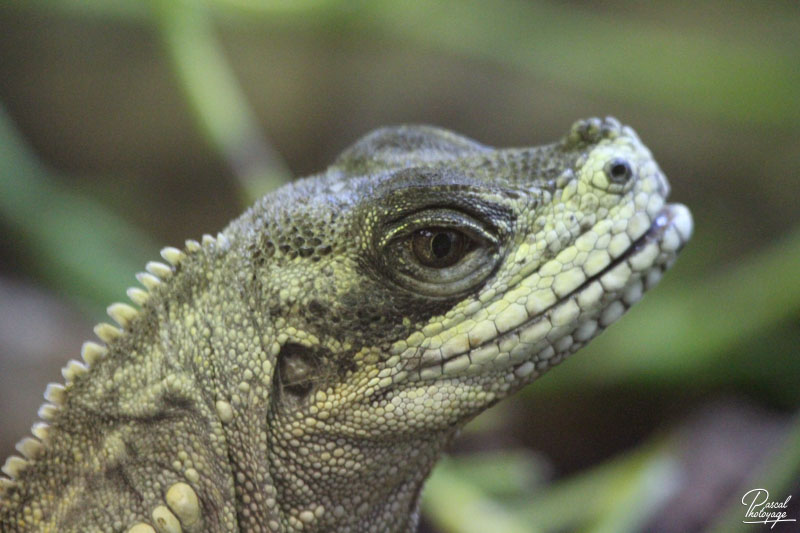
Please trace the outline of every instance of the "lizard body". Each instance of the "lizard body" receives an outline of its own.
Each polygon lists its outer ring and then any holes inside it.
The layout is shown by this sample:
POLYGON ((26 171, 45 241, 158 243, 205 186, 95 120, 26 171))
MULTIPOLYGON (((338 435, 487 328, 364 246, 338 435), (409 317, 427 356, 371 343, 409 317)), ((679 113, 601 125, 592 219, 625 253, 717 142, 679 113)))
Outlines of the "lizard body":
POLYGON ((530 382, 588 342, 656 284, 691 235, 692 219, 685 206, 664 203, 670 187, 657 165, 633 131, 610 118, 578 121, 560 142, 535 148, 494 149, 435 127, 407 127, 377 129, 344 152, 328 170, 268 194, 216 236, 161 252, 168 264, 152 263, 138 277, 145 288, 128 292, 138 307, 114 303, 108 313, 120 325, 100 324, 95 330, 102 343, 85 343, 82 362, 71 362, 64 368, 65 385, 50 384, 33 435, 17 445, 24 457, 10 457, 2 470, 1 531, 208 532, 415 531, 420 490, 448 439, 471 417, 530 382))

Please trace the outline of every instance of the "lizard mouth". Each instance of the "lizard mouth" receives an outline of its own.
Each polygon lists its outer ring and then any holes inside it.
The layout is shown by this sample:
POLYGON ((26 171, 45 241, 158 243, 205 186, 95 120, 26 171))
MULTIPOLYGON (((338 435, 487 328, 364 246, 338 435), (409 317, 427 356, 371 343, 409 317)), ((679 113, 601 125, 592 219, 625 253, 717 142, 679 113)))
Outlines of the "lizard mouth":
POLYGON ((417 368, 420 379, 437 379, 466 374, 478 375, 512 367, 517 377, 533 379, 584 345, 606 327, 614 322, 648 290, 657 284, 665 270, 671 266, 680 250, 691 237, 693 222, 689 210, 681 204, 666 204, 655 217, 647 230, 601 270, 545 309, 503 333, 498 333, 469 348, 435 358, 423 355, 417 368))

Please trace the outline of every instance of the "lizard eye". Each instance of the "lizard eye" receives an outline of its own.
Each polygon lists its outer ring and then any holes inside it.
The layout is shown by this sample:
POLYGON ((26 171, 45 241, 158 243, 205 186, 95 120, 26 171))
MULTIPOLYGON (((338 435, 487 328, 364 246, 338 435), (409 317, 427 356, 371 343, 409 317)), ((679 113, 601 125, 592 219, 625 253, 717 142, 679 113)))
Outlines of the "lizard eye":
POLYGON ((447 297, 465 293, 479 285, 492 273, 500 258, 500 239, 486 225, 472 217, 459 211, 441 208, 423 211, 396 222, 383 237, 381 245, 381 258, 385 271, 393 280, 411 291, 429 296, 447 297))

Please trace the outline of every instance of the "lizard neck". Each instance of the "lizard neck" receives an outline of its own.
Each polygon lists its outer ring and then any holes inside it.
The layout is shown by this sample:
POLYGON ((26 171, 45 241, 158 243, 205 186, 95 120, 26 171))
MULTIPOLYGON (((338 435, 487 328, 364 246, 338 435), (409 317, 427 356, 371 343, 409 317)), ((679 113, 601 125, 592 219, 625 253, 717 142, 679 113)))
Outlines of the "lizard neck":
POLYGON ((299 438, 290 435, 273 433, 269 453, 270 470, 278 491, 278 499, 288 520, 290 530, 294 532, 293 519, 304 521, 303 531, 336 531, 345 532, 368 531, 408 532, 417 530, 419 502, 422 486, 450 437, 444 434, 400 441, 379 441, 342 438, 324 442, 310 434, 299 438))

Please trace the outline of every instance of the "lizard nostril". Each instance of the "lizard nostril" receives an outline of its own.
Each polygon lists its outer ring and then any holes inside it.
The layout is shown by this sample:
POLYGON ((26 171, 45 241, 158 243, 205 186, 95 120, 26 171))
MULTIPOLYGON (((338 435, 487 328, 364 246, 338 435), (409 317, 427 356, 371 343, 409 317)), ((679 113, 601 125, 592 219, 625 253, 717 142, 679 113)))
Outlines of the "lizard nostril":
POLYGON ((633 172, 629 164, 626 160, 617 158, 611 160, 606 164, 605 173, 612 182, 623 184, 630 180, 633 175, 633 172))

